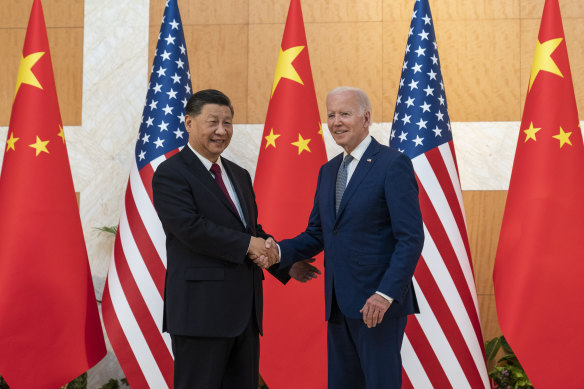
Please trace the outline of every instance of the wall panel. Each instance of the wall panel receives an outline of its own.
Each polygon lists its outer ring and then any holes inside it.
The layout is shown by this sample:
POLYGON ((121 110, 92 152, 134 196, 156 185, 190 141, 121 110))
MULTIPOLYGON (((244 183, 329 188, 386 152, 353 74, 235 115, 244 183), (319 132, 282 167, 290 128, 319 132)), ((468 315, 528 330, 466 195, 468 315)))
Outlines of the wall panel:
MULTIPOLYGON (((492 19, 507 19, 519 17, 519 6, 520 0, 475 0, 471 1, 463 0, 430 0, 430 6, 433 18, 440 20, 446 19, 451 20, 469 20, 492 19)), ((414 1, 398 0, 400 1, 385 1, 383 5, 383 17, 384 21, 391 20, 410 19, 414 6, 414 1)))
MULTIPOLYGON (((249 10, 249 0, 198 0, 178 1, 181 18, 183 25, 207 24, 216 25, 241 24, 247 24, 249 20, 248 12, 249 10)), ((150 0, 150 25, 159 27, 165 6, 165 1, 155 0, 150 0)))
POLYGON ((472 258, 481 318, 481 323, 484 339, 490 339, 500 333, 496 312, 492 276, 498 241, 505 205, 507 191, 463 191, 463 195, 469 240, 472 258))
MULTIPOLYGON (((83 0, 43 0, 42 3, 47 28, 56 27, 82 27, 84 18, 83 0)), ((2 0, 1 4, 2 10, 0 13, 0 28, 26 28, 29 20, 33 0, 2 0)))
MULTIPOLYGON (((541 18, 544 6, 544 1, 540 0, 521 0, 520 14, 522 19, 535 18, 539 20, 541 18)), ((584 3, 580 0, 559 0, 561 11, 564 19, 571 18, 584 18, 584 3)))
MULTIPOLYGON (((324 22, 338 23, 345 22, 382 21, 382 0, 351 0, 333 1, 312 0, 301 3, 305 23, 324 22)), ((283 23, 285 22, 290 2, 287 0, 274 0, 270 1, 260 0, 249 0, 250 8, 250 23, 283 23)))

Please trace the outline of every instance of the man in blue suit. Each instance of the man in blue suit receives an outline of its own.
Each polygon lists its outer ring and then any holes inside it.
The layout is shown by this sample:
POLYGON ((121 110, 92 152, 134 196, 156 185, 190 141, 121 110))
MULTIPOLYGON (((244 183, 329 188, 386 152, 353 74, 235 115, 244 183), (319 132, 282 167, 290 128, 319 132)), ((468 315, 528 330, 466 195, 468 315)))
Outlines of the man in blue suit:
POLYGON ((279 242, 281 253, 281 268, 313 256, 325 249, 325 294, 328 354, 328 380, 330 389, 384 389, 401 387, 401 360, 400 351, 408 315, 419 312, 412 282, 413 274, 423 246, 424 232, 418 197, 418 187, 410 158, 401 153, 380 144, 368 134, 371 121, 371 107, 367 96, 360 88, 340 87, 331 91, 326 98, 328 127, 335 141, 345 151, 321 167, 313 207, 306 230, 295 238, 279 242))

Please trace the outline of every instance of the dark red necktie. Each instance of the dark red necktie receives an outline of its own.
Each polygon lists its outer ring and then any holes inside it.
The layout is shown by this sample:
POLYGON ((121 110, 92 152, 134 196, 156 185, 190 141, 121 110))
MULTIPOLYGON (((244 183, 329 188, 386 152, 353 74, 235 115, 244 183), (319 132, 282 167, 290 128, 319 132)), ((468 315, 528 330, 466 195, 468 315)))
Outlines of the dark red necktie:
POLYGON ((210 171, 214 174, 215 180, 218 185, 231 204, 235 210, 237 212, 238 212, 236 207, 228 192, 221 175, 221 169, 219 165, 215 163, 213 163, 211 168, 210 171))

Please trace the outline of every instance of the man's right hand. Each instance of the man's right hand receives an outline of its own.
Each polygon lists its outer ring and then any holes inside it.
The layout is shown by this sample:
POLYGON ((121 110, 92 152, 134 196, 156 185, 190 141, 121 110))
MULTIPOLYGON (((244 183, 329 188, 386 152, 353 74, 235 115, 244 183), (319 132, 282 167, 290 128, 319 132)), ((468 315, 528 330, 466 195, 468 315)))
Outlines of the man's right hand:
POLYGON ((268 268, 279 261, 279 255, 278 248, 276 242, 272 238, 268 238, 268 240, 252 236, 248 252, 248 256, 253 260, 255 264, 264 269, 268 268))

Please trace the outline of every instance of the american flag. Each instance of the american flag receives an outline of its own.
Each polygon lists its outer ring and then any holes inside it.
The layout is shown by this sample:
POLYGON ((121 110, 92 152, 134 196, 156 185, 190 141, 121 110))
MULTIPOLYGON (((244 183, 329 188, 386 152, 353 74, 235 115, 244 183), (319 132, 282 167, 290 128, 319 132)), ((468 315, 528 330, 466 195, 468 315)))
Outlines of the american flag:
POLYGON ((122 368, 132 388, 173 388, 173 358, 169 334, 162 334, 163 303, 166 263, 165 235, 152 203, 152 177, 158 165, 185 145, 188 139, 184 124, 184 113, 186 104, 192 92, 187 53, 181 20, 176 0, 167 0, 150 77, 150 81, 135 151, 135 160, 132 164, 123 208, 103 296, 102 311, 107 334, 122 368))
POLYGON ((410 26, 390 138, 390 146, 403 152, 412 159, 420 190, 420 203, 424 221, 425 241, 421 257, 414 276, 414 283, 421 313, 409 318, 402 350, 404 377, 404 387, 424 388, 469 388, 490 387, 486 367, 478 310, 478 304, 468 241, 462 196, 449 117, 432 18, 428 0, 416 0, 410 26))

